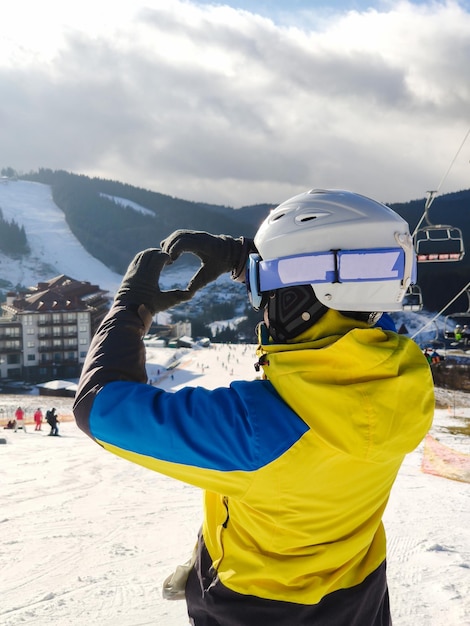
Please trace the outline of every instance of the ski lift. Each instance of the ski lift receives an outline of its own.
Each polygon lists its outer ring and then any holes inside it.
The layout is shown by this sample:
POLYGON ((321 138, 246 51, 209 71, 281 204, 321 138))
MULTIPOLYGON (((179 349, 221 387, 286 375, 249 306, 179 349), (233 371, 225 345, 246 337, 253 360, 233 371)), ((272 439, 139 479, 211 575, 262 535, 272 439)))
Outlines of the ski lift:
POLYGON ((434 325, 435 331, 434 338, 429 341, 428 342, 429 346, 433 348, 434 349, 445 349, 445 343, 440 337, 439 328, 436 321, 434 321, 434 325))
POLYGON ((462 260, 465 253, 463 235, 461 229, 455 226, 438 224, 438 225, 432 224, 428 216, 429 209, 438 191, 428 191, 428 197, 425 204, 425 210, 424 215, 427 225, 418 229, 415 234, 415 246, 418 262, 453 262, 462 260))
POLYGON ((403 300, 402 305, 404 311, 421 311, 423 307, 423 303, 422 294, 420 287, 416 284, 411 284, 408 288, 406 292, 403 300))
POLYGON ((458 345, 462 344, 466 346, 470 343, 470 287, 465 290, 468 301, 467 309, 461 312, 457 312, 450 314, 445 317, 444 330, 444 335, 446 339, 452 340, 452 345, 458 345), (450 330, 450 323, 451 321, 455 323, 455 327, 450 330))

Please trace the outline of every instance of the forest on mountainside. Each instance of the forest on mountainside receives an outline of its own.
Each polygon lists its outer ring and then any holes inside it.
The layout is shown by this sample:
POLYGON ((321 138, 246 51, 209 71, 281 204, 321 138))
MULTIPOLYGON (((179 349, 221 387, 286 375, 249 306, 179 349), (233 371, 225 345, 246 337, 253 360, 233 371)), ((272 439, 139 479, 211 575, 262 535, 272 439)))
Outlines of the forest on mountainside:
POLYGON ((9 256, 15 258, 29 253, 30 251, 24 227, 18 225, 16 221, 14 220, 9 221, 4 218, 2 210, 0 206, 0 251, 9 256))
POLYGON ((253 237, 257 227, 272 205, 237 210, 227 207, 187 201, 118 182, 57 171, 41 169, 37 172, 21 176, 22 179, 50 185, 55 203, 64 211, 69 227, 87 251, 118 273, 123 273, 127 267, 130 259, 140 250, 150 247, 158 247, 163 239, 176 229, 184 228, 239 236, 243 234, 253 237), (148 209, 144 214, 112 198, 124 199, 148 209))
MULTIPOLYGON (((188 201, 115 181, 78 175, 61 170, 41 169, 36 172, 20 175, 22 179, 50 185, 55 203, 64 211, 69 227, 88 252, 115 271, 122 274, 126 269, 130 260, 139 250, 149 247, 158 247, 161 240, 176 229, 184 228, 238 236, 253 237, 260 223, 272 208, 285 199, 279 199, 275 202, 238 208, 188 201), (140 212, 131 207, 132 202, 145 208, 146 212, 140 212), (123 199, 129 201, 129 207, 124 204, 123 199)), ((462 230, 466 253, 461 262, 423 263, 418 264, 418 282, 423 294, 424 307, 430 311, 438 311, 450 301, 470 280, 470 189, 438 196, 434 201, 428 213, 428 222, 437 225, 451 225, 462 230)), ((386 203, 409 222, 412 232, 424 214, 425 198, 403 203, 386 203)), ((457 311, 467 307, 466 296, 462 295, 447 312, 457 311)))

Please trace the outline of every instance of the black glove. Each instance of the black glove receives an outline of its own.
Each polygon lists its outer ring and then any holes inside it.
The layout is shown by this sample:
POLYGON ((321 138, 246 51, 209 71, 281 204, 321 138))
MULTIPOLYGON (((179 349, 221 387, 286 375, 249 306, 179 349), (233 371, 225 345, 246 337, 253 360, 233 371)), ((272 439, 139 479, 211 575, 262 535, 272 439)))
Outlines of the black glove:
POLYGON ((159 249, 147 249, 138 253, 130 264, 118 290, 115 296, 115 300, 126 304, 145 305, 153 315, 157 312, 165 310, 190 299, 193 295, 187 290, 176 290, 161 292, 158 283, 162 269, 170 261, 170 257, 159 249))
POLYGON ((193 253, 201 259, 202 265, 189 282, 187 289, 193 293, 218 278, 223 273, 232 272, 232 279, 244 281, 244 270, 247 258, 250 252, 255 251, 253 240, 242 237, 235 239, 227 235, 213 235, 203 231, 177 230, 161 242, 162 250, 170 255, 171 261, 175 260, 182 254, 186 252, 193 253))

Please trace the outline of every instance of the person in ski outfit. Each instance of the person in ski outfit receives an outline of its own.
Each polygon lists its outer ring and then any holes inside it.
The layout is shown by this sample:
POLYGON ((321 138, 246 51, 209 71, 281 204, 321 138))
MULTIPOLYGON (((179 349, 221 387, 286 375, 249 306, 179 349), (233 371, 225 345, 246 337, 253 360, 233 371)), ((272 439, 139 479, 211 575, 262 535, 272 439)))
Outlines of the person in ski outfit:
POLYGON ((43 416, 42 412, 40 408, 37 408, 34 414, 35 430, 35 431, 39 431, 42 430, 42 426, 43 416))
POLYGON ((51 409, 46 412, 46 420, 49 425, 51 429, 49 435, 50 436, 59 436, 59 432, 58 427, 59 422, 55 407, 51 409))
POLYGON ((168 586, 166 595, 185 596, 191 625, 198 626, 391 626, 386 573, 386 542, 382 517, 402 459, 418 445, 430 427, 434 408, 433 385, 429 365, 417 344, 394 331, 391 319, 380 312, 397 310, 413 277, 415 258, 407 223, 386 206, 352 192, 313 190, 290 199, 269 214, 253 240, 186 230, 173 232, 158 248, 142 251, 132 260, 111 308, 92 341, 80 379, 73 409, 77 425, 102 447, 126 459, 204 490, 204 517, 193 558, 179 589, 168 586), (263 380, 235 381, 229 386, 213 390, 186 387, 172 393, 146 384, 144 337, 154 314, 189 299, 196 291, 225 272, 246 285, 253 308, 264 311, 264 321, 258 329, 258 366, 263 372, 263 380), (161 292, 157 284, 162 268, 186 251, 197 255, 203 263, 185 290, 161 292))
POLYGON ((25 420, 24 418, 25 414, 24 411, 20 405, 16 410, 15 413, 16 424, 15 427, 15 433, 21 427, 26 434, 25 420))

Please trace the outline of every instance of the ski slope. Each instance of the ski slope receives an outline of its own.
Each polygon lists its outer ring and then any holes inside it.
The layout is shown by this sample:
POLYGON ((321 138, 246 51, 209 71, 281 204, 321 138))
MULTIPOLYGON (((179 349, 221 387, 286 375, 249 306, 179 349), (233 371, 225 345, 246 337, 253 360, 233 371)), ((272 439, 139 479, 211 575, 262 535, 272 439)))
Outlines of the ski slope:
MULTIPOLYGON (((56 206, 52 198, 50 186, 41 183, 8 180, 0 182, 0 205, 4 219, 8 221, 15 220, 18 225, 24 227, 31 253, 19 259, 12 259, 0 251, 0 279, 9 283, 11 289, 34 286, 39 282, 64 274, 76 279, 98 285, 113 296, 120 284, 122 276, 114 272, 84 249, 67 224, 64 213, 56 206)), ((172 265, 166 268, 159 281, 163 288, 172 288, 174 282, 185 286, 195 269, 172 265)), ((139 212, 149 212, 146 208, 124 199, 106 196, 139 212)))
MULTIPOLYGON (((200 490, 132 464, 101 449, 66 419, 71 415, 71 400, 53 399, 61 417, 60 438, 47 437, 48 427, 42 432, 2 432, 9 442, 0 446, 0 622, 1 626, 183 626, 188 623, 184 603, 163 600, 160 586, 177 565, 188 560, 203 516, 200 490)), ((388 540, 388 574, 394 626, 467 626, 470 622, 470 537, 469 530, 470 493, 469 484, 422 473, 421 468, 423 445, 406 457, 394 486, 384 519, 388 540)), ((168 390, 191 384, 212 388, 228 384, 234 379, 254 378, 255 346, 213 344, 210 348, 185 352, 177 369, 161 373, 157 385, 168 390)), ((458 394, 455 407, 437 409, 431 432, 444 444, 468 454, 468 436, 450 432, 453 427, 470 423, 470 398, 462 405, 458 394)), ((22 402, 30 419, 38 403, 47 409, 50 399, 29 396, 0 398, 6 415, 22 402)), ((445 396, 452 405, 453 394, 445 396)))
POLYGON ((17 285, 28 287, 61 274, 67 275, 75 279, 87 281, 113 293, 119 285, 121 277, 112 271, 86 251, 70 230, 66 222, 64 213, 53 202, 50 186, 39 183, 24 181, 9 181, 0 183, 0 207, 7 221, 15 220, 18 225, 24 227, 31 253, 29 257, 23 257, 19 262, 0 253, 0 278, 10 281, 13 287, 17 285))

